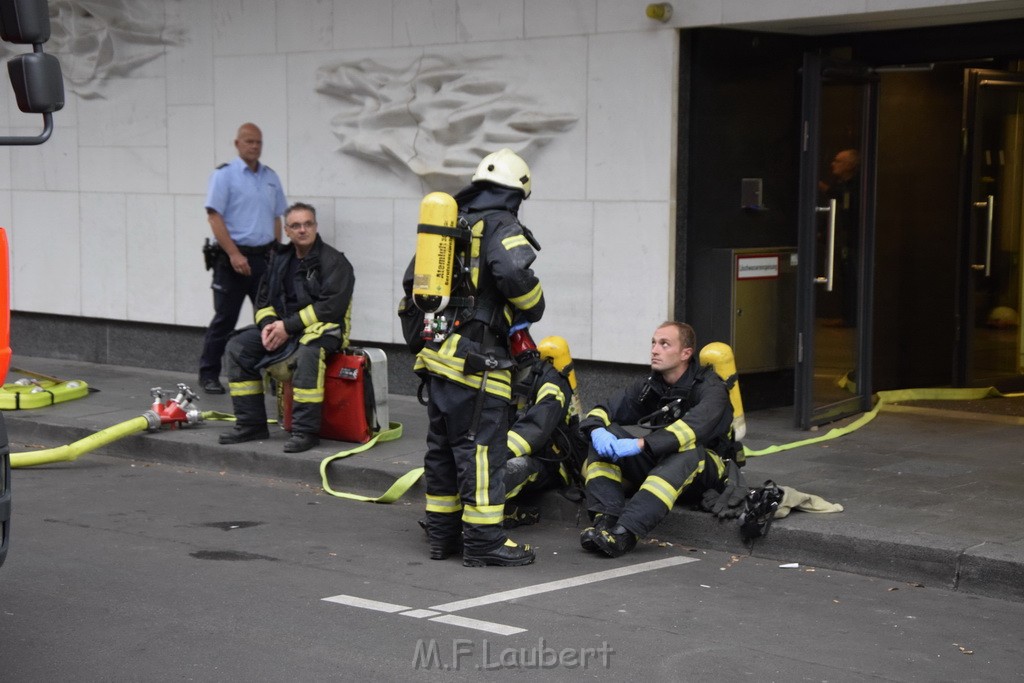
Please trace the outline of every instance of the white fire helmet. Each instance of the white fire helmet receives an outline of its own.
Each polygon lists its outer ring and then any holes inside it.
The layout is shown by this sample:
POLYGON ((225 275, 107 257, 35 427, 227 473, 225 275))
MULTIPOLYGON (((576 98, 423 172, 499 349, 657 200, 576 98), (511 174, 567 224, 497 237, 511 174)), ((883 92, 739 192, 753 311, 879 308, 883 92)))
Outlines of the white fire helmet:
POLYGON ((487 181, 505 187, 521 190, 524 194, 524 199, 529 197, 531 192, 531 175, 529 167, 524 160, 509 148, 503 148, 484 157, 472 178, 472 182, 481 181, 487 181))

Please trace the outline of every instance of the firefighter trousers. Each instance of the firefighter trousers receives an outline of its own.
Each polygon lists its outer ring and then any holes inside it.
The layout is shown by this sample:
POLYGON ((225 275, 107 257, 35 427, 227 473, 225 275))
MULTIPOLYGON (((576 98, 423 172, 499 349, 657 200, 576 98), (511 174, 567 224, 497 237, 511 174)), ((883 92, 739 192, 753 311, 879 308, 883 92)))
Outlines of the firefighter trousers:
MULTIPOLYGON (((266 424, 267 419, 261 368, 268 354, 262 343, 260 330, 255 325, 241 330, 229 340, 226 353, 226 368, 234 411, 238 425, 266 424)), ((292 370, 293 403, 292 418, 292 432, 318 434, 321 423, 326 356, 337 351, 340 345, 340 338, 327 336, 314 339, 307 343, 300 343, 295 352, 287 361, 292 370)))
POLYGON ((722 490, 725 478, 725 466, 720 456, 700 446, 688 450, 669 454, 657 460, 645 451, 636 456, 621 458, 615 463, 611 458, 599 455, 592 449, 585 469, 587 506, 590 513, 602 513, 618 517, 618 523, 639 537, 645 537, 666 516, 681 496, 691 499, 709 489, 722 490), (626 490, 636 492, 626 502, 626 490))
POLYGON ((475 433, 475 439, 471 439, 475 406, 481 391, 429 375, 428 382, 429 393, 427 449, 424 459, 426 494, 426 530, 432 545, 451 546, 462 540, 467 552, 487 553, 501 546, 507 538, 501 526, 504 515, 505 490, 504 479, 505 473, 508 403, 484 392, 482 408, 475 433))
POLYGON ((524 455, 508 459, 506 466, 505 486, 506 490, 506 499, 511 499, 517 496, 528 496, 555 488, 567 485, 567 477, 561 476, 560 466, 542 461, 533 455, 524 455))

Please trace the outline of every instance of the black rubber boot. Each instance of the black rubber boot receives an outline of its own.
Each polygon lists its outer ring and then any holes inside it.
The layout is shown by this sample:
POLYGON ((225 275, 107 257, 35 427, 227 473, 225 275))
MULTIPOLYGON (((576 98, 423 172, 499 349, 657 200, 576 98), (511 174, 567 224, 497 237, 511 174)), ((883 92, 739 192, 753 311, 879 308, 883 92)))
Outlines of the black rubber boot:
POLYGON ((502 566, 521 566, 533 563, 535 559, 535 554, 530 545, 526 544, 520 545, 510 539, 506 539, 505 543, 492 551, 481 553, 475 553, 465 552, 463 556, 463 565, 467 567, 502 566))
POLYGON ((540 521, 540 511, 539 507, 518 505, 507 501, 505 506, 502 527, 506 529, 535 524, 540 521))
POLYGON ((254 440, 265 440, 269 438, 269 432, 266 423, 246 425, 236 423, 230 432, 220 434, 218 441, 221 444, 234 444, 246 442, 254 440))
POLYGON ((460 554, 463 552, 463 543, 460 539, 445 541, 430 541, 430 551, 429 556, 431 560, 444 560, 453 555, 460 554))
POLYGON ((596 543, 596 539, 602 530, 608 529, 614 526, 617 522, 617 517, 603 513, 596 513, 594 517, 592 525, 584 529, 580 536, 580 543, 582 548, 589 552, 596 552, 600 549, 596 543))
POLYGON ((600 531, 594 540, 595 543, 600 550, 612 558, 619 557, 634 549, 637 543, 637 536, 617 523, 614 527, 600 531))
POLYGON ((294 431, 289 439, 285 444, 283 448, 284 452, 289 453, 297 453, 306 451, 320 444, 320 438, 315 434, 294 431))

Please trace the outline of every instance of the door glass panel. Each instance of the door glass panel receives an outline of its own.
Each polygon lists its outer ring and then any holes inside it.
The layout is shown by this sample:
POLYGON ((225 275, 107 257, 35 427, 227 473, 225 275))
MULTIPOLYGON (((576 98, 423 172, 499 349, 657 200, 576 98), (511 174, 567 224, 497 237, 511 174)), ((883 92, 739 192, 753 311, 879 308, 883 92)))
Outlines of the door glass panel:
POLYGON ((970 149, 971 173, 969 268, 968 383, 972 385, 999 385, 1010 387, 1006 382, 1020 376, 1024 369, 1020 320, 1022 293, 1022 195, 1024 191, 1024 76, 972 70, 974 123, 970 149))
POLYGON ((862 177, 861 159, 864 97, 862 85, 826 79, 822 89, 822 111, 818 166, 819 189, 815 249, 818 284, 815 309, 814 362, 814 388, 815 404, 820 406, 841 402, 856 394, 857 364, 858 281, 861 226, 860 202, 862 177))
POLYGON ((804 61, 802 114, 805 135, 801 157, 797 310, 798 352, 796 387, 796 425, 805 428, 833 421, 871 408, 870 304, 874 214, 874 174, 877 83, 870 71, 858 65, 807 54, 804 61))

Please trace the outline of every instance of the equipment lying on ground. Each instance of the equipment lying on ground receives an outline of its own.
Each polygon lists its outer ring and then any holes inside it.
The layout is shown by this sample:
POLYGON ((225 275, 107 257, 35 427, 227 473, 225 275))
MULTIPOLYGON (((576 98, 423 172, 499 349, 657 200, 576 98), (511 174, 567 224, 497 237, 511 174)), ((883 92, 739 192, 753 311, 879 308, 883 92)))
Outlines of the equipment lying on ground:
POLYGON ((150 390, 154 400, 152 407, 140 416, 107 428, 67 445, 33 452, 11 454, 11 468, 28 467, 59 462, 73 461, 84 454, 132 434, 144 431, 158 431, 162 425, 170 425, 173 429, 183 425, 197 424, 202 421, 202 415, 191 403, 197 396, 187 385, 178 383, 178 394, 173 399, 163 402, 163 390, 158 386, 150 390))
POLYGON ((739 516, 740 533, 744 540, 752 543, 754 539, 767 536, 776 512, 784 496, 784 492, 773 481, 769 480, 761 487, 750 490, 745 500, 743 512, 739 516))
POLYGON ((17 368, 11 368, 11 371, 26 376, 13 382, 3 384, 0 390, 0 410, 35 409, 80 398, 88 394, 90 390, 87 383, 81 380, 65 380, 17 368))

